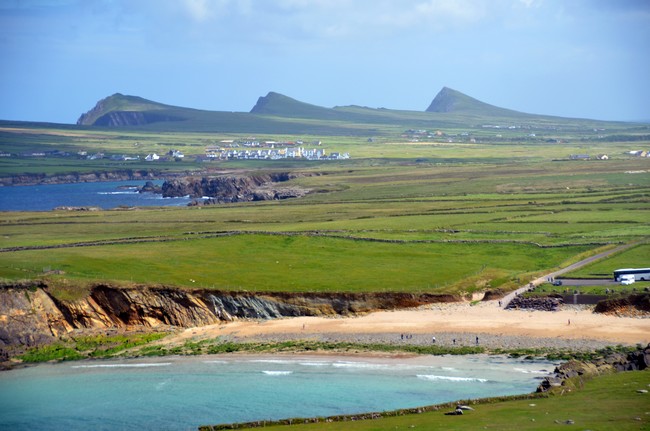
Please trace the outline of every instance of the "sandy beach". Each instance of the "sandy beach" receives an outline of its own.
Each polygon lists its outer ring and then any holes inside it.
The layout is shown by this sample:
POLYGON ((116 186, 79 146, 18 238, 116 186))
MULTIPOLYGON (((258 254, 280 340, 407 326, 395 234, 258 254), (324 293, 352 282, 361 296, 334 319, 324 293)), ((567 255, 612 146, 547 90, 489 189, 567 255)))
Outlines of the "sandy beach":
POLYGON ((650 340, 650 318, 637 318, 595 314, 589 309, 566 306, 561 311, 551 312, 501 309, 496 301, 487 301, 474 305, 467 303, 437 304, 416 309, 376 312, 354 317, 302 317, 271 320, 238 321, 188 329, 179 334, 174 341, 220 337, 235 340, 275 341, 293 339, 307 339, 327 341, 341 341, 428 344, 436 337, 436 343, 443 345, 476 345, 477 336, 480 345, 493 348, 515 348, 538 347, 585 350, 621 344, 625 345, 648 344, 650 340))

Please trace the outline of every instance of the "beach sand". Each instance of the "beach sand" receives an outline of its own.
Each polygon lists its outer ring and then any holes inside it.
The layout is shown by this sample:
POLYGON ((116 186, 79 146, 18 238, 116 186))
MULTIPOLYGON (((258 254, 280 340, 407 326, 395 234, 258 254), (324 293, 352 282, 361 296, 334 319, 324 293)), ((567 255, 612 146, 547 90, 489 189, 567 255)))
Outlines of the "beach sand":
POLYGON ((476 345, 476 336, 480 345, 493 348, 519 348, 536 347, 584 350, 619 345, 647 345, 650 341, 650 318, 637 318, 595 314, 591 310, 565 306, 562 310, 553 312, 501 309, 496 301, 487 301, 473 305, 466 303, 436 304, 416 309, 375 312, 353 317, 302 317, 267 320, 243 320, 188 329, 172 338, 176 341, 221 337, 237 341, 278 341, 294 339, 307 339, 325 341, 339 341, 426 344, 431 344, 434 336, 438 345, 476 345), (402 333, 413 338, 402 339, 402 333))

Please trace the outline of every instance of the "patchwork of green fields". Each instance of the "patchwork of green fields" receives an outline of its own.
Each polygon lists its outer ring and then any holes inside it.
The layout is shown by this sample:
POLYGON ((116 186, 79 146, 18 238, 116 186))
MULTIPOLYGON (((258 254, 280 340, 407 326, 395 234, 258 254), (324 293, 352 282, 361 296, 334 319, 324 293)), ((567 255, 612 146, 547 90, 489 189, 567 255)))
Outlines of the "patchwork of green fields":
MULTIPOLYGON (((546 189, 544 181, 531 192, 498 193, 499 185, 530 181, 529 171, 515 164, 509 169, 502 166, 421 167, 416 165, 329 170, 326 175, 296 179, 297 184, 317 190, 331 190, 296 200, 227 205, 197 208, 163 208, 85 212, 3 213, 1 217, 0 276, 6 279, 46 277, 75 284, 105 280, 121 283, 148 283, 180 286, 257 291, 392 291, 466 293, 487 288, 511 289, 527 282, 531 277, 559 267, 614 244, 647 240, 650 233, 650 209, 646 187, 640 184, 626 187, 608 183, 593 191, 588 183, 594 172, 572 172, 584 185, 568 190, 546 189), (463 192, 451 191, 464 184, 463 192), (450 187, 442 182, 452 180, 450 187)), ((636 248, 612 262, 602 262, 600 272, 610 274, 614 267, 641 264, 648 254, 647 246, 636 248)))
MULTIPOLYGON (((634 242, 645 243, 650 239, 650 180, 648 158, 631 157, 625 153, 644 144, 634 141, 596 140, 591 129, 566 131, 540 130, 533 141, 523 131, 509 132, 502 142, 495 139, 495 133, 478 128, 472 131, 478 142, 449 142, 445 136, 434 142, 410 142, 388 125, 374 142, 358 136, 329 136, 323 141, 330 151, 350 151, 353 159, 336 162, 279 161, 241 161, 201 164, 188 161, 155 165, 159 172, 204 169, 240 173, 276 170, 319 174, 299 177, 288 183, 312 190, 306 197, 293 200, 246 203, 197 208, 158 208, 88 212, 0 213, 0 277, 4 279, 46 278, 58 284, 83 285, 88 282, 143 283, 254 291, 390 291, 468 293, 487 288, 513 289, 536 276, 617 244, 634 242), (610 160, 567 161, 569 153, 610 153, 610 160), (546 144, 544 134, 564 137, 546 144)), ((5 127, 0 134, 2 151, 36 150, 104 151, 108 153, 163 152, 176 146, 188 154, 201 154, 205 146, 220 139, 241 137, 245 135, 47 127, 5 127)), ((106 160, 93 162, 76 160, 1 158, 0 175, 28 172, 54 173, 122 169, 130 166, 106 160)), ((617 267, 647 265, 648 247, 643 245, 576 274, 609 273, 617 267)), ((273 135, 269 138, 312 141, 321 138, 314 134, 302 136, 273 135)), ((458 137, 461 129, 443 130, 458 137)), ((149 168, 154 165, 141 163, 129 167, 149 168)))

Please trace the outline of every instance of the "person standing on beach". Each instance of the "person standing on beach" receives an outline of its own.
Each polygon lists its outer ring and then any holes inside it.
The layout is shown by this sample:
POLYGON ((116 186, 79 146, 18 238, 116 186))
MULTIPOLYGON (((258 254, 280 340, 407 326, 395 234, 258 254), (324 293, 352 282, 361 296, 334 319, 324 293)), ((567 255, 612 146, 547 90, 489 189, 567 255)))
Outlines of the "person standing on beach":
POLYGON ((480 344, 479 343, 479 338, 480 337, 476 336, 476 345, 480 344))

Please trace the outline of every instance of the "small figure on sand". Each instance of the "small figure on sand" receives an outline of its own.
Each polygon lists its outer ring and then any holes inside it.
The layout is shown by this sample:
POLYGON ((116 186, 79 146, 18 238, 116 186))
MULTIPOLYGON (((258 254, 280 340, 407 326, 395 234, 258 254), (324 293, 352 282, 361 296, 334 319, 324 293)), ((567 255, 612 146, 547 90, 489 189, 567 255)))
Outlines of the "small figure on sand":
POLYGON ((453 345, 456 345, 456 339, 455 338, 451 341, 453 341, 453 345))
POLYGON ((570 319, 568 319, 568 325, 572 324, 571 323, 570 319))
POLYGON ((480 344, 479 343, 479 338, 480 337, 476 336, 476 345, 480 344))

